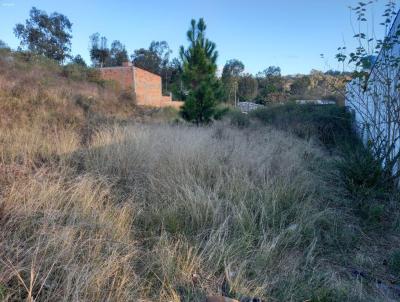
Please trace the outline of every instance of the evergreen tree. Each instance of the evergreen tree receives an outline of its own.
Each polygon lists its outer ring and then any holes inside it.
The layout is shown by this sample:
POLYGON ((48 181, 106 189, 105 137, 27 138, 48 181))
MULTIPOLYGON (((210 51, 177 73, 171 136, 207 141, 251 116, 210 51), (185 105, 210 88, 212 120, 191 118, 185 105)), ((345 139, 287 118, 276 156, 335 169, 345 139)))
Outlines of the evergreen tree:
POLYGON ((182 63, 182 81, 186 94, 185 102, 181 110, 182 117, 189 121, 194 122, 197 124, 209 123, 215 111, 215 107, 220 95, 220 86, 216 74, 217 67, 216 62, 218 55, 216 48, 216 44, 206 39, 205 35, 206 25, 202 18, 197 22, 194 20, 191 21, 191 27, 187 33, 187 37, 190 43, 189 47, 185 50, 181 45, 180 54, 182 63))

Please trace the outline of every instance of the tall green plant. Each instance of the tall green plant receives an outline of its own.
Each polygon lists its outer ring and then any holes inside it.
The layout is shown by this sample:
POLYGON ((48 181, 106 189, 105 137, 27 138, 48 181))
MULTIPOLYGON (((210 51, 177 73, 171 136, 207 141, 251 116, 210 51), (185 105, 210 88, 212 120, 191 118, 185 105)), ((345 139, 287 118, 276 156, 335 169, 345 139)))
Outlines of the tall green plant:
POLYGON ((187 33, 187 38, 190 43, 186 51, 182 45, 179 53, 182 61, 182 82, 186 95, 185 103, 181 111, 182 117, 189 121, 199 124, 209 123, 215 111, 215 107, 217 102, 220 97, 220 85, 216 75, 217 66, 216 63, 218 55, 216 48, 216 44, 207 39, 205 35, 206 25, 202 18, 197 22, 193 19, 191 22, 191 26, 187 33))

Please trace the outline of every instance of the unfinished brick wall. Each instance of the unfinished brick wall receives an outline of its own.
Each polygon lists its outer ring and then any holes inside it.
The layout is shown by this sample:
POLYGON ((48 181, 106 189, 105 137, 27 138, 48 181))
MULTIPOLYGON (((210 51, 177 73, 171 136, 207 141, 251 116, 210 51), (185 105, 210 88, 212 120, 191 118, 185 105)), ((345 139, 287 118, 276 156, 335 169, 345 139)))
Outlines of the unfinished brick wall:
POLYGON ((106 80, 112 80, 118 83, 119 84, 121 89, 124 90, 130 90, 130 89, 134 90, 134 77, 133 68, 131 67, 110 67, 108 68, 100 68, 101 77, 106 80))
POLYGON ((112 80, 118 83, 123 90, 132 90, 135 94, 137 104, 140 105, 158 107, 165 107, 169 106, 179 108, 184 104, 182 102, 172 101, 171 96, 162 96, 162 80, 160 76, 139 68, 135 67, 128 63, 124 63, 123 67, 116 67, 100 68, 100 72, 103 79, 108 80, 112 80))
POLYGON ((162 88, 161 77, 157 75, 136 67, 134 69, 134 77, 135 81, 134 86, 137 104, 145 104, 151 106, 157 106, 155 107, 161 106, 162 100, 162 88))

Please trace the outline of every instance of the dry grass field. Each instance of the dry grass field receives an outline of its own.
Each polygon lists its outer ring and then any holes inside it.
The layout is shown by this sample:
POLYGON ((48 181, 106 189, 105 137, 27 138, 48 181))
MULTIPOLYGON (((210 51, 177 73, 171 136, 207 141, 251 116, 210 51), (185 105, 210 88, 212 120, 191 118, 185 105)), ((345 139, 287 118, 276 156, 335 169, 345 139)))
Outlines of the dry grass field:
POLYGON ((126 96, 121 96, 112 88, 85 80, 75 80, 63 74, 59 67, 2 54, 0 67, 0 301, 205 301, 205 295, 222 293, 238 299, 245 296, 262 298, 266 301, 396 301, 399 297, 394 264, 383 266, 384 261, 394 262, 389 256, 399 247, 398 203, 393 198, 386 202, 393 216, 381 215, 378 222, 386 228, 371 227, 355 210, 345 181, 336 163, 341 155, 326 149, 316 138, 304 139, 288 132, 255 122, 244 128, 237 127, 224 120, 206 128, 163 121, 162 114, 154 120, 144 117, 126 96))

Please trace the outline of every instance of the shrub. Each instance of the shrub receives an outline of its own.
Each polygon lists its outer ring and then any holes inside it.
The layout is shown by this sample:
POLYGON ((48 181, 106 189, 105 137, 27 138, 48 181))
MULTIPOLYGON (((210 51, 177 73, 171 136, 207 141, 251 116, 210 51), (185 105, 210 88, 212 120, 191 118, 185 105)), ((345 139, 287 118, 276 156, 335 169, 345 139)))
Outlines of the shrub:
POLYGON ((63 67, 62 71, 62 75, 65 77, 75 81, 90 82, 98 84, 104 87, 107 85, 105 80, 102 79, 98 70, 88 67, 87 67, 80 64, 72 63, 63 67))
POLYGON ((387 192, 390 192, 391 188, 386 178, 382 168, 380 162, 374 159, 370 151, 359 142, 354 145, 342 148, 343 152, 341 159, 337 161, 338 167, 347 190, 352 200, 355 207, 368 224, 376 224, 382 221, 383 216, 385 212, 385 202, 388 199, 387 192))
POLYGON ((23 63, 19 65, 25 70, 27 68, 40 65, 41 67, 46 69, 47 71, 56 73, 60 71, 61 68, 58 62, 52 59, 45 57, 46 56, 36 54, 29 51, 15 51, 17 52, 13 52, 13 56, 21 63, 23 63))
POLYGON ((0 46, 0 60, 4 58, 5 57, 9 56, 11 54, 11 50, 7 48, 1 48, 0 46))
POLYGON ((230 116, 230 121, 231 125, 235 126, 239 128, 244 128, 249 126, 250 122, 249 116, 246 114, 239 111, 233 111, 230 116))
POLYGON ((369 151, 360 144, 357 146, 350 146, 345 149, 342 157, 338 164, 347 188, 350 192, 356 195, 363 194, 367 198, 378 190, 383 190, 385 186, 383 179, 383 172, 379 162, 375 160, 369 151))
POLYGON ((351 115, 347 113, 345 108, 334 105, 314 105, 310 104, 300 105, 291 103, 284 105, 277 105, 258 109, 251 112, 250 116, 255 118, 266 124, 271 125, 279 129, 292 132, 301 138, 308 139, 315 137, 324 145, 329 148, 334 147, 353 138, 352 123, 351 115))
POLYGON ((220 120, 227 115, 230 111, 230 107, 226 106, 217 106, 215 109, 213 118, 216 120, 220 120))
POLYGON ((180 119, 179 110, 173 107, 164 107, 159 110, 159 113, 158 118, 159 118, 164 121, 172 121, 177 122, 177 121, 181 122, 182 121, 181 117, 180 119))
POLYGON ((131 90, 124 90, 120 93, 119 98, 122 102, 123 101, 127 102, 136 103, 135 93, 131 90))
POLYGON ((88 114, 93 102, 92 103, 92 99, 86 96, 82 95, 79 95, 76 97, 75 104, 78 106, 82 109, 85 115, 87 115, 88 114))
POLYGON ((96 83, 101 85, 104 86, 105 86, 104 84, 105 80, 102 79, 100 73, 97 69, 93 68, 87 68, 86 70, 87 74, 87 78, 88 82, 96 83))
POLYGON ((78 64, 69 64, 65 66, 64 66, 62 71, 62 75, 75 81, 87 81, 88 78, 87 69, 86 67, 78 64))

